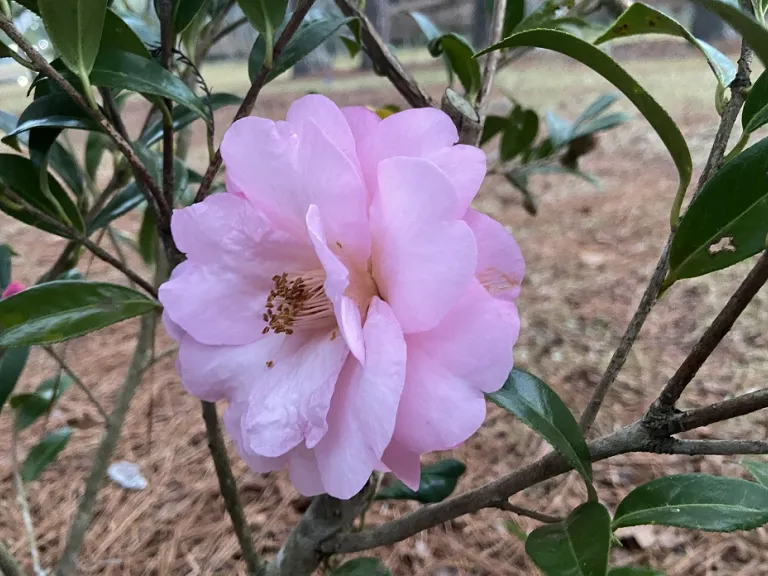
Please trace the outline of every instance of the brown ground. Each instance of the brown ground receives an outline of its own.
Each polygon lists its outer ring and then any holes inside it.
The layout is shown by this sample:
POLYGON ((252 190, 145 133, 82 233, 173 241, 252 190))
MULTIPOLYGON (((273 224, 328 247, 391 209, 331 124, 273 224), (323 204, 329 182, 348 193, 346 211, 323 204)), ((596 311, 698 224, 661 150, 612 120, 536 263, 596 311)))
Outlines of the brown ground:
MULTIPOLYGON (((575 412, 580 411, 603 370, 638 300, 666 236, 669 207, 677 182, 664 148, 640 118, 623 129, 602 137, 601 148, 584 162, 584 168, 602 179, 602 192, 578 180, 543 176, 534 183, 541 211, 535 219, 522 212, 517 194, 500 179, 489 178, 476 205, 511 226, 528 262, 528 273, 519 303, 524 326, 516 350, 517 362, 550 382, 575 412)), ((130 493, 108 482, 99 496, 94 520, 82 557, 82 574, 225 574, 244 569, 224 510, 207 450, 197 401, 184 393, 169 358, 148 374, 133 404, 115 458, 136 461, 149 481, 149 489, 130 493)), ((608 432, 640 415, 747 270, 747 263, 721 273, 676 285, 656 308, 597 422, 596 433, 608 432)), ((391 547, 375 551, 397 575, 503 575, 536 574, 519 541, 502 527, 508 513, 486 511, 463 517, 391 547)), ((762 575, 768 559, 768 532, 761 530, 748 534, 704 535, 674 529, 642 528, 622 531, 625 547, 614 550, 613 564, 651 565, 671 576, 762 575)), ((48 427, 67 422, 76 429, 72 442, 40 479, 27 487, 43 563, 50 568, 60 552, 81 486, 101 433, 98 414, 75 387, 58 403, 48 427)), ((761 292, 691 386, 684 403, 698 406, 764 385, 768 358, 768 294, 761 292)), ((512 417, 492 407, 485 427, 452 455, 469 463, 458 490, 465 490, 503 474, 547 452, 547 446, 512 417)), ((258 549, 268 556, 274 553, 305 504, 282 474, 253 475, 234 454, 234 466, 258 549)), ((611 508, 637 483, 671 472, 696 471, 732 475, 742 474, 736 458, 629 455, 595 465, 599 497, 611 508)), ((72 343, 66 354, 99 399, 109 407, 128 360, 137 323, 128 322, 72 343)), ((61 244, 6 218, 0 218, 0 235, 21 253, 16 265, 20 281, 31 282, 53 261, 61 244)), ((715 128, 710 89, 705 96, 666 97, 691 146, 696 166, 702 166, 715 128)), ((28 550, 12 486, 8 450, 0 450, 0 534, 16 557, 28 559, 28 550)), ((565 514, 585 496, 577 477, 570 475, 531 489, 512 501, 553 514, 565 514)), ((604 86, 583 79, 581 94, 570 91, 565 75, 550 93, 537 85, 528 89, 511 73, 504 85, 517 88, 530 104, 566 102, 558 107, 567 115, 576 113, 604 86)), ((766 438, 767 418, 759 415, 699 432, 700 437, 766 438)), ((398 100, 391 90, 329 92, 340 103, 382 104, 398 100)), ((417 508, 414 503, 377 504, 366 520, 373 525, 417 508)), ((36 353, 24 377, 24 388, 32 387, 54 371, 51 361, 36 353)), ((259 114, 282 116, 290 98, 272 92, 258 109, 259 114)), ((44 432, 40 423, 23 434, 22 453, 44 432)), ((8 409, 0 419, 0 437, 8 438, 11 420, 8 409)), ((118 278, 98 263, 91 268, 93 278, 118 278)), ((575 69, 550 63, 549 76, 575 69)), ((530 531, 536 524, 523 517, 519 523, 530 531)), ((203 151, 195 148, 191 160, 200 163, 203 151)), ((158 351, 170 344, 165 336, 159 337, 158 351)), ((120 225, 134 231, 136 222, 130 219, 120 225)), ((695 72, 702 78, 706 68, 702 63, 695 72)))

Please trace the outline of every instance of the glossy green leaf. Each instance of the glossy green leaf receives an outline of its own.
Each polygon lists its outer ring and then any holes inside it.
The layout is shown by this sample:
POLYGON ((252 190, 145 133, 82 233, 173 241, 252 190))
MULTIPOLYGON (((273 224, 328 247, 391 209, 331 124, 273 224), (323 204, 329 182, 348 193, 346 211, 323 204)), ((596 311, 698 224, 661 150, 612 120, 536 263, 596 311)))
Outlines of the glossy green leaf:
POLYGON ((755 460, 743 460, 740 463, 754 478, 760 484, 768 488, 768 463, 755 460))
POLYGON ((10 284, 12 277, 12 262, 13 252, 8 244, 2 243, 4 244, 0 244, 0 293, 10 284))
POLYGON ((679 129, 667 112, 619 65, 600 49, 576 37, 557 30, 529 30, 512 35, 479 54, 499 49, 529 46, 548 49, 564 54, 585 64, 601 75, 625 94, 649 122, 666 146, 677 168, 679 176, 679 184, 677 196, 681 199, 690 182, 692 173, 692 160, 687 144, 679 129))
POLYGON ((742 127, 745 132, 753 132, 764 125, 768 124, 768 71, 763 71, 749 90, 742 112, 742 127))
POLYGON ((569 0, 544 0, 533 9, 528 15, 523 18, 513 30, 514 33, 535 29, 544 29, 557 28, 564 18, 557 18, 557 13, 564 8, 572 8, 573 2, 569 0))
POLYGON ((70 339, 149 312, 159 306, 156 301, 130 288, 102 282, 56 281, 34 286, 0 302, 0 346, 15 346, 48 344, 70 339))
POLYGON ((36 167, 31 160, 17 155, 7 154, 0 154, 0 210, 21 221, 57 235, 66 236, 63 232, 34 216, 4 195, 4 189, 9 189, 31 205, 60 222, 66 222, 78 230, 83 231, 84 225, 79 210, 61 186, 53 177, 49 176, 49 187, 50 195, 46 195, 40 186, 40 178, 36 167))
POLYGON ((608 576, 664 576, 663 573, 649 568, 637 567, 616 567, 618 568, 613 568, 608 571, 608 576))
POLYGON ((474 57, 474 49, 464 38, 454 33, 450 33, 440 36, 434 43, 433 55, 444 54, 452 69, 464 88, 466 95, 472 97, 478 92, 481 82, 481 76, 479 62, 474 57))
POLYGON ((145 202, 144 197, 135 181, 133 181, 113 197, 96 216, 89 224, 88 229, 88 235, 108 225, 113 221, 145 202))
MULTIPOLYGON (((242 98, 236 95, 227 93, 215 93, 210 96, 203 96, 202 100, 205 105, 210 107, 211 111, 215 111, 226 106, 238 105, 242 102, 242 98)), ((181 130, 197 119, 198 115, 188 109, 175 107, 172 112, 174 133, 181 130)), ((144 146, 150 146, 158 141, 162 138, 163 130, 162 120, 158 120, 148 126, 139 141, 144 146)))
POLYGON ((0 59, 6 58, 10 58, 14 55, 10 48, 1 42, 0 43, 0 59))
POLYGON ((667 285, 679 279, 695 277, 730 266, 764 250, 768 225, 768 137, 747 149, 728 162, 706 183, 697 197, 692 201, 680 222, 670 249, 670 270, 666 281, 667 285))
POLYGON ((107 135, 100 132, 90 132, 86 141, 85 156, 85 169, 88 176, 92 181, 96 181, 100 165, 104 154, 111 146, 111 141, 107 135))
POLYGON ((675 20, 662 12, 642 3, 634 3, 623 13, 607 31, 593 42, 597 45, 619 38, 639 35, 654 34, 670 35, 684 39, 693 45, 703 54, 721 86, 726 87, 733 81, 736 75, 736 65, 726 56, 710 45, 694 37, 688 30, 675 20))
POLYGON ((672 526, 707 531, 725 532, 754 529, 768 523, 768 489, 756 483, 740 479, 714 476, 703 474, 681 474, 659 478, 637 487, 624 498, 617 508, 613 523, 614 528, 648 524, 672 526))
MULTIPOLYGON (((353 18, 325 17, 304 20, 274 63, 272 68, 267 77, 267 83, 289 69, 327 40, 344 25, 350 22, 353 18)), ((248 71, 251 82, 258 76, 264 62, 265 50, 264 38, 260 35, 255 42, 248 61, 248 71)))
POLYGON ((117 14, 108 8, 104 22, 104 28, 101 40, 100 50, 120 50, 132 53, 145 58, 150 58, 151 56, 148 50, 136 32, 117 14))
POLYGON ((93 67, 99 51, 107 8, 108 0, 37 0, 40 13, 51 41, 68 68, 81 77, 87 76, 93 67))
POLYGON ((764 65, 768 66, 768 31, 749 14, 739 8, 737 3, 729 1, 713 0, 693 0, 695 4, 699 4, 718 15, 728 24, 738 32, 752 49, 764 65))
POLYGON ((54 92, 34 99, 21 114, 17 125, 7 136, 13 136, 37 128, 77 129, 86 130, 101 130, 100 126, 94 121, 73 101, 66 95, 58 92, 54 92))
POLYGON ((238 0, 239 6, 257 32, 264 37, 266 43, 270 45, 274 43, 275 33, 279 28, 286 14, 287 6, 287 0, 238 0))
POLYGON ((139 231, 138 238, 138 243, 139 253, 145 263, 149 266, 154 265, 158 244, 158 238, 156 230, 156 219, 152 210, 149 206, 145 211, 139 231))
POLYGON ((174 33, 178 35, 185 31, 197 16, 198 14, 202 12, 210 0, 175 0, 174 5, 174 33))
POLYGON ((591 458, 586 442, 575 419, 568 408, 554 391, 545 383, 534 375, 519 369, 513 369, 503 386, 499 391, 487 395, 491 401, 513 414, 528 426, 538 433, 560 453, 572 467, 582 475, 589 490, 593 494, 591 458))
POLYGON ((528 535, 525 546, 526 552, 546 576, 606 576, 612 536, 609 511, 599 502, 587 502, 574 510, 564 521, 539 527, 528 535))
POLYGON ((389 486, 381 489, 376 496, 377 500, 397 499, 402 500, 414 500, 424 504, 440 502, 452 494, 456 487, 459 479, 466 470, 465 464, 457 460, 451 459, 446 459, 431 465, 426 466, 421 469, 420 483, 418 491, 414 491, 398 480, 389 486))
POLYGON ((56 457, 66 446, 71 436, 72 432, 71 428, 67 427, 62 427, 47 433, 40 442, 33 447, 28 454, 22 466, 21 475, 24 482, 31 482, 38 478, 43 471, 54 461, 56 457))
POLYGON ((389 570, 378 558, 357 558, 344 563, 330 573, 330 576, 392 576, 389 570))
POLYGON ((517 106, 509 118, 509 125, 504 131, 499 149, 500 159, 504 162, 509 161, 531 147, 538 133, 539 123, 539 118, 535 111, 529 109, 525 110, 517 106))
POLYGON ((193 111, 207 122, 212 121, 207 108, 201 99, 180 79, 154 61, 126 51, 107 49, 99 53, 89 77, 92 84, 96 86, 128 90, 169 99, 193 111))
POLYGON ((486 117, 480 141, 480 145, 484 144, 496 135, 504 130, 508 124, 508 118, 502 116, 490 115, 486 117))
POLYGON ((34 392, 15 395, 10 399, 10 404, 14 411, 16 429, 20 431, 29 427, 39 418, 48 413, 52 407, 58 400, 75 382, 64 372, 43 381, 34 392))
POLYGON ((29 351, 29 347, 20 347, 16 348, 0 349, 0 413, 5 403, 14 390, 28 359, 29 351))
POLYGON ((525 0, 508 0, 506 6, 503 27, 503 32, 502 37, 506 37, 512 34, 514 30, 523 20, 525 16, 525 9, 526 5, 525 0))

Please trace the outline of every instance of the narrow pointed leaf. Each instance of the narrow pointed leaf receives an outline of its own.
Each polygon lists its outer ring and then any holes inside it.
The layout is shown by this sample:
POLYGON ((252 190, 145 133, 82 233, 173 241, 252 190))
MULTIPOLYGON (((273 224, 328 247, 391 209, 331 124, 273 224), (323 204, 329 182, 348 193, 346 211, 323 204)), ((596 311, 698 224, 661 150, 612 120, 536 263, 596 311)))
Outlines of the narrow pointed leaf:
POLYGON ((17 126, 7 135, 12 136, 37 128, 77 129, 94 131, 101 130, 100 126, 95 122, 73 101, 66 95, 58 92, 54 92, 34 99, 20 115, 17 126))
POLYGON ((719 16, 739 33, 763 63, 768 67, 768 31, 749 14, 739 8, 736 2, 716 0, 692 0, 719 16))
POLYGON ((588 502, 578 507, 562 522, 543 526, 531 532, 526 540, 525 548, 527 553, 546 576, 606 576, 612 536, 609 511, 599 502, 588 502))
POLYGON ((88 136, 86 143, 85 154, 85 166, 86 172, 91 180, 95 181, 97 177, 102 158, 109 145, 110 141, 108 136, 100 132, 91 132, 88 136))
POLYGON ((510 160, 531 147, 538 133, 539 119, 535 111, 531 110, 524 110, 518 107, 512 114, 509 119, 510 123, 504 131, 499 149, 500 159, 505 162, 510 160))
POLYGON ((47 433, 43 439, 31 449, 22 466, 21 473, 22 479, 26 482, 31 482, 38 478, 43 471, 54 461, 56 457, 66 446, 71 436, 72 432, 71 428, 67 427, 63 427, 47 433))
POLYGON ((107 8, 108 0, 38 0, 38 6, 47 32, 54 46, 69 69, 81 76, 86 76, 91 70, 99 50, 107 8))
POLYGON ((678 22, 669 16, 647 5, 640 3, 634 3, 623 13, 607 31, 594 41, 595 46, 619 38, 650 34, 659 34, 675 36, 684 39, 694 46, 703 54, 721 86, 726 87, 732 82, 736 75, 736 65, 726 56, 710 45, 696 38, 678 22))
POLYGON ((572 35, 558 30, 530 30, 514 34, 495 45, 481 52, 480 55, 494 50, 524 46, 530 46, 548 49, 564 54, 585 64, 601 75, 625 94, 649 122, 666 146, 678 170, 679 179, 678 196, 682 197, 690 182, 692 174, 692 160, 687 144, 679 129, 667 112, 616 62, 598 48, 572 35))
POLYGON ((14 390, 28 359, 29 351, 29 347, 19 347, 0 350, 0 413, 5 403, 14 390))
POLYGON ((574 123, 574 128, 578 127, 595 119, 619 99, 619 95, 616 93, 607 93, 599 96, 581 113, 574 123))
POLYGON ((174 4, 174 33, 178 35, 185 31, 187 28, 211 0, 176 0, 174 4))
POLYGON ((443 500, 452 494, 456 487, 459 479, 466 470, 465 464, 457 460, 447 459, 434 464, 421 468, 420 484, 418 491, 414 491, 398 480, 389 486, 381 489, 376 496, 377 500, 399 499, 404 500, 414 500, 424 504, 436 503, 443 500))
POLYGON ((754 529, 768 523, 768 489, 756 483, 740 479, 697 474, 683 474, 659 478, 637 487, 624 498, 617 508, 613 523, 614 528, 648 524, 671 526, 707 531, 724 532, 754 529))
POLYGON ((103 32, 100 46, 100 50, 120 50, 132 53, 145 58, 150 58, 151 56, 148 50, 136 32, 117 14, 109 8, 106 13, 103 32))
POLYGON ((329 576, 392 576, 389 570, 378 558, 357 558, 346 562, 331 572, 329 576))
POLYGON ((768 463, 754 460, 744 460, 739 463, 754 477, 757 482, 763 486, 768 487, 768 463))
POLYGON ((670 249, 670 268, 667 283, 684 278, 695 277, 728 267, 764 250, 768 228, 768 137, 750 147, 727 163, 706 183, 699 194, 691 203, 681 220, 670 249))
POLYGON ((21 206, 14 203, 4 195, 4 189, 9 189, 19 196, 31 205, 57 220, 71 226, 80 231, 84 231, 84 225, 78 209, 64 190, 54 178, 49 175, 49 188, 52 198, 45 194, 41 188, 37 168, 31 160, 17 155, 7 154, 0 154, 0 210, 21 221, 57 235, 67 237, 65 233, 43 221, 24 210, 21 206))
POLYGON ((239 6, 248 19, 252 26, 265 38, 267 42, 274 43, 275 33, 279 28, 285 16, 288 4, 287 0, 238 0, 239 6))
POLYGON ((743 130, 750 133, 767 124, 768 124, 768 75, 767 71, 763 71, 749 90, 742 112, 742 124, 743 130))
POLYGON ((526 4, 525 0, 508 0, 506 6, 503 25, 503 32, 502 37, 506 37, 512 34, 514 30, 525 17, 525 10, 526 4))
POLYGON ((14 411, 15 422, 14 426, 19 431, 24 430, 36 422, 39 418, 48 413, 61 396, 71 387, 73 381, 65 372, 61 374, 44 380, 34 392, 15 395, 10 399, 10 404, 14 411))
POLYGON ((113 221, 145 202, 144 197, 135 181, 133 181, 113 197, 88 226, 88 235, 108 225, 113 221))
POLYGON ((605 131, 616 127, 630 120, 630 116, 621 112, 607 114, 599 117, 591 121, 584 123, 577 127, 575 125, 572 135, 572 139, 602 131, 605 131))
POLYGON ((572 139, 573 131, 573 127, 569 122, 550 111, 545 113, 544 119, 550 142, 554 148, 559 148, 565 145, 572 139))
POLYGON ((0 301, 0 346, 40 345, 64 341, 149 312, 159 307, 156 301, 130 288, 102 282, 55 281, 31 287, 11 297, 0 301))
POLYGON ((575 419, 565 404, 549 386, 534 375, 519 369, 513 369, 503 386, 499 391, 487 395, 491 401, 510 412, 539 434, 559 452, 575 470, 581 474, 589 490, 593 493, 591 459, 586 442, 575 419))

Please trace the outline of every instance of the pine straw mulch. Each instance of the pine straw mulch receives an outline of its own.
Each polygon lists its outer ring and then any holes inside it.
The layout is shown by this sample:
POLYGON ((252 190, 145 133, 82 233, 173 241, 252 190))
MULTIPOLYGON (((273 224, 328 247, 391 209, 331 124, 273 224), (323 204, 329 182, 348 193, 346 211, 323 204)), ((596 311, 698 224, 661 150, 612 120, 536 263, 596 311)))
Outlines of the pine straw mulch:
MULTIPOLYGON (((517 363, 546 379, 576 412, 582 409, 637 303, 667 232, 667 209, 677 183, 662 146, 640 120, 602 139, 602 148, 584 162, 585 168, 602 178, 603 192, 575 179, 542 178, 535 183, 541 213, 534 219, 524 214, 516 194, 500 179, 489 178, 477 205, 513 228, 528 262, 528 273, 519 303, 524 326, 516 350, 517 363)), ((213 466, 208 456, 198 402, 183 392, 170 358, 161 361, 144 380, 133 403, 115 457, 138 463, 150 486, 145 490, 131 493, 107 481, 97 501, 93 523, 81 556, 82 575, 244 574, 244 567, 218 492, 213 466)), ((749 267, 745 264, 703 279, 687 281, 673 288, 652 314, 594 429, 604 434, 639 417, 749 267)), ((503 575, 536 574, 518 539, 503 528, 509 513, 485 511, 456 519, 396 545, 375 551, 398 576, 503 575)), ((620 531, 625 546, 613 551, 613 564, 650 565, 671 576, 764 575, 768 562, 768 533, 701 534, 666 528, 644 527, 620 531)), ((52 412, 47 428, 66 423, 75 429, 71 443, 39 480, 27 486, 43 564, 51 568, 60 553, 92 455, 102 433, 98 413, 74 386, 52 412)), ((683 402, 697 407, 764 385, 768 366, 768 295, 762 291, 689 388, 683 402)), ((461 491, 488 481, 548 452, 546 444, 512 418, 492 406, 484 428, 451 455, 467 462, 468 470, 458 486, 461 491)), ((255 475, 233 454, 233 464, 258 550, 272 556, 307 504, 281 474, 255 475)), ((594 466, 600 498, 611 508, 636 484, 667 473, 699 471, 727 475, 743 475, 735 457, 687 458, 639 454, 622 456, 594 466)), ((103 404, 110 407, 127 363, 137 323, 130 321, 71 343, 66 356, 103 404)), ((3 217, 0 221, 1 238, 21 252, 19 280, 30 282, 52 262, 62 244, 3 217)), ((572 474, 542 484, 512 498, 515 503, 553 514, 565 514, 585 497, 579 479, 572 474)), ((12 484, 8 449, 0 450, 0 536, 29 569, 28 550, 12 484)), ((702 165, 715 130, 711 113, 686 113, 682 122, 698 166, 702 165)), ((765 438, 768 421, 763 413, 699 431, 697 437, 765 438)), ((36 352, 25 374, 22 389, 29 389, 54 371, 52 361, 36 352)), ((368 525, 386 521, 416 508, 414 503, 379 503, 367 516, 368 525)), ((391 92, 360 95, 334 94, 340 102, 383 103, 394 100, 391 92)), ((261 112, 280 117, 287 102, 275 96, 261 105, 261 112)), ((22 455, 45 430, 42 422, 22 434, 22 455)), ((11 419, 8 409, 0 418, 0 438, 9 438, 11 419)), ((119 279, 97 262, 92 269, 94 279, 119 279)), ((519 525, 530 531, 536 524, 522 517, 519 525)), ((160 334, 156 349, 168 347, 168 338, 160 334)), ((135 218, 120 224, 135 231, 135 218)), ((191 158, 200 160, 203 153, 195 147, 191 158)), ((589 99, 570 104, 575 111, 589 99)))

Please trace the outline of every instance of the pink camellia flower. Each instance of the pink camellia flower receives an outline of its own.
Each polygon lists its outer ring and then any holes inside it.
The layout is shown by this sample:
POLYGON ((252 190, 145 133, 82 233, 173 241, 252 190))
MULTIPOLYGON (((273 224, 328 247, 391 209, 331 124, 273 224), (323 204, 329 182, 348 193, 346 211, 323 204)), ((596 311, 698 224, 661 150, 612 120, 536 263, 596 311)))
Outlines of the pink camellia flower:
POLYGON ((160 289, 167 331, 180 342, 178 368, 187 391, 207 401, 228 400, 224 422, 245 461, 258 473, 287 467, 293 484, 306 496, 325 492, 346 499, 361 490, 373 470, 390 470, 412 488, 419 487, 421 453, 454 448, 480 428, 486 413, 484 393, 499 390, 513 365, 512 350, 520 326, 515 301, 525 269, 518 245, 499 223, 469 207, 486 173, 485 154, 478 148, 457 144, 458 134, 449 117, 437 109, 409 109, 382 120, 364 107, 339 109, 325 97, 311 94, 293 103, 283 123, 254 117, 239 120, 226 132, 222 145, 228 192, 208 197, 204 202, 173 212, 172 236, 187 258, 160 289))
POLYGON ((5 288, 0 296, 0 298, 7 298, 16 294, 24 290, 25 286, 21 283, 16 281, 11 281, 5 288))

